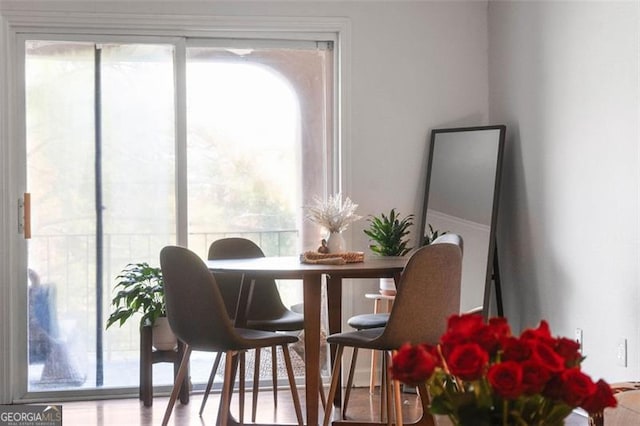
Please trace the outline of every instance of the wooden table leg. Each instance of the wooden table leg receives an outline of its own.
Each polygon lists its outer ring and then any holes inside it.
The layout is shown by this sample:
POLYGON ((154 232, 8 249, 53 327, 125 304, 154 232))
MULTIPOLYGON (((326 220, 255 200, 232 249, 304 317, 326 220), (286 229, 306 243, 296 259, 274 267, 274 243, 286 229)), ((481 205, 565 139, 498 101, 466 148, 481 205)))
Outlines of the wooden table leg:
POLYGON ((305 389, 307 416, 307 426, 313 426, 318 425, 319 413, 319 401, 320 357, 320 316, 321 294, 321 274, 306 274, 303 279, 304 326, 305 364, 305 389))
MULTIPOLYGON (((341 278, 328 276, 327 279, 327 300, 328 316, 329 334, 341 333, 342 315, 341 311, 342 303, 342 299, 341 278)), ((341 406, 341 378, 338 378, 338 390, 335 395, 333 403, 337 406, 341 406)), ((334 362, 340 363, 341 360, 335 360, 336 351, 336 347, 332 345, 330 349, 330 359, 332 366, 334 362)))

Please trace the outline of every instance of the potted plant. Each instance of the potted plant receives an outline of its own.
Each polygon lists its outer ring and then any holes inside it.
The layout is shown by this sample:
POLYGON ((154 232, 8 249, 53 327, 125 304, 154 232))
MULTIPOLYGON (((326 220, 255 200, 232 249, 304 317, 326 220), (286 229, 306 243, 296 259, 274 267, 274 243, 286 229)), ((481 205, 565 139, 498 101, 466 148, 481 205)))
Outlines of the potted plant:
POLYGON ((314 204, 306 207, 307 212, 305 217, 310 221, 320 225, 328 231, 329 235, 326 240, 326 247, 329 253, 340 253, 346 251, 345 242, 341 232, 347 229, 350 224, 360 219, 362 217, 354 213, 359 205, 354 203, 348 197, 343 201, 340 193, 328 197, 326 201, 318 197, 314 197, 314 204))
MULTIPOLYGON (((378 216, 372 216, 367 219, 370 227, 363 232, 375 243, 368 246, 375 253, 382 256, 403 256, 408 253, 411 249, 408 245, 408 239, 409 229, 413 224, 413 220, 414 216, 411 214, 403 218, 398 212, 393 207, 387 216, 383 213, 378 216)), ((380 292, 383 294, 395 294, 395 284, 392 278, 382 278, 380 281, 380 292)))
POLYGON ((430 224, 428 224, 429 231, 427 233, 424 237, 422 244, 424 246, 428 245, 430 244, 440 236, 447 234, 448 231, 446 231, 434 230, 433 226, 430 224))
POLYGON ((177 340, 168 323, 166 316, 166 308, 164 296, 164 284, 160 268, 150 266, 147 262, 128 264, 116 278, 117 282, 114 288, 116 292, 111 303, 114 308, 107 321, 106 329, 116 323, 121 326, 136 314, 142 314, 140 321, 140 327, 147 326, 153 326, 153 346, 159 350, 173 350, 177 345, 177 340))

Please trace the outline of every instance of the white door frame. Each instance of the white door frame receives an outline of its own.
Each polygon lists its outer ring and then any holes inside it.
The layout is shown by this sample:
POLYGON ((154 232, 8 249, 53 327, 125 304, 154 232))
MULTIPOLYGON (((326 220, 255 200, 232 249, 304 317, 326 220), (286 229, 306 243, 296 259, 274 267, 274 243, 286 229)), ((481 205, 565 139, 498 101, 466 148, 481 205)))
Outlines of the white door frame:
MULTIPOLYGON (((226 37, 300 39, 326 39, 334 41, 336 47, 334 103, 335 116, 334 133, 335 146, 333 162, 336 166, 327 185, 327 192, 348 191, 351 178, 344 168, 348 162, 349 108, 350 66, 350 21, 346 18, 208 16, 204 15, 170 15, 90 13, 59 13, 48 11, 0 11, 0 103, 0 379, 0 404, 36 401, 27 394, 26 362, 27 358, 25 341, 27 334, 26 308, 27 298, 26 277, 24 273, 27 269, 27 244, 18 231, 18 200, 26 189, 26 163, 24 145, 24 96, 20 92, 24 86, 24 75, 16 42, 22 33, 79 34, 162 37, 226 37)), ((56 394, 56 400, 84 398, 93 395, 114 396, 115 391, 107 390, 79 391, 65 392, 64 398, 56 394)), ((51 399, 52 395, 42 395, 51 399)))

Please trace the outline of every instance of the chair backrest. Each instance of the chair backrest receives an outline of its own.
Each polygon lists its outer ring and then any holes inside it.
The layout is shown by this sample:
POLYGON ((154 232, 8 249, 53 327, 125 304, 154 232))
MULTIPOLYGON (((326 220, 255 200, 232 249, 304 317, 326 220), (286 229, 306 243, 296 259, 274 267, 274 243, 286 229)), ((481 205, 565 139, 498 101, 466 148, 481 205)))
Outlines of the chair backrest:
POLYGON ((223 351, 243 348, 242 338, 235 333, 234 328, 215 280, 204 262, 193 252, 183 247, 173 246, 167 246, 160 251, 160 263, 163 276, 167 316, 171 327, 178 338, 195 350, 216 351, 223 351))
MULTIPOLYGON (((282 301, 274 279, 258 279, 254 286, 252 300, 260 301, 260 303, 251 303, 247 315, 247 320, 264 320, 278 318, 287 310, 282 301)), ((208 256, 209 260, 222 259, 240 259, 265 257, 261 248, 252 241, 244 238, 233 237, 216 240, 210 246, 208 256)), ((215 275, 228 311, 233 318, 239 294, 241 276, 233 274, 220 273, 215 275)))
POLYGON ((429 245, 416 250, 410 258, 401 276, 392 310, 385 330, 380 337, 381 342, 391 348, 396 348, 407 342, 416 344, 425 342, 435 344, 446 329, 446 320, 449 315, 459 313, 460 303, 462 256, 462 238, 455 234, 446 234, 429 245))
POLYGON ((437 243, 437 244, 444 243, 454 244, 459 246, 462 256, 464 253, 464 247, 463 241, 460 235, 453 233, 447 233, 441 235, 432 242, 432 244, 437 243))

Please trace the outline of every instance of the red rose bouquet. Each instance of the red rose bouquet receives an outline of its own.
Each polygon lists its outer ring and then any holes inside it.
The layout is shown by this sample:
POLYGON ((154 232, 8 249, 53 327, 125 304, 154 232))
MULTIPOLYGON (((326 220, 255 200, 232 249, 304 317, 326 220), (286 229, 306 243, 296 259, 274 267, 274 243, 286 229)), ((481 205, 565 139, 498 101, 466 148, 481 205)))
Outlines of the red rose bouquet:
POLYGON ((595 382, 579 368, 582 361, 578 343, 567 338, 552 337, 548 324, 543 320, 538 328, 525 330, 519 337, 513 337, 506 318, 492 318, 486 324, 480 314, 452 315, 448 320, 447 330, 437 346, 407 344, 401 347, 393 358, 391 373, 395 379, 410 385, 426 384, 431 397, 430 413, 449 416, 455 425, 493 426, 538 425, 561 425, 574 408, 581 407, 590 414, 600 414, 605 407, 615 407, 616 401, 609 385, 603 379, 595 382))

